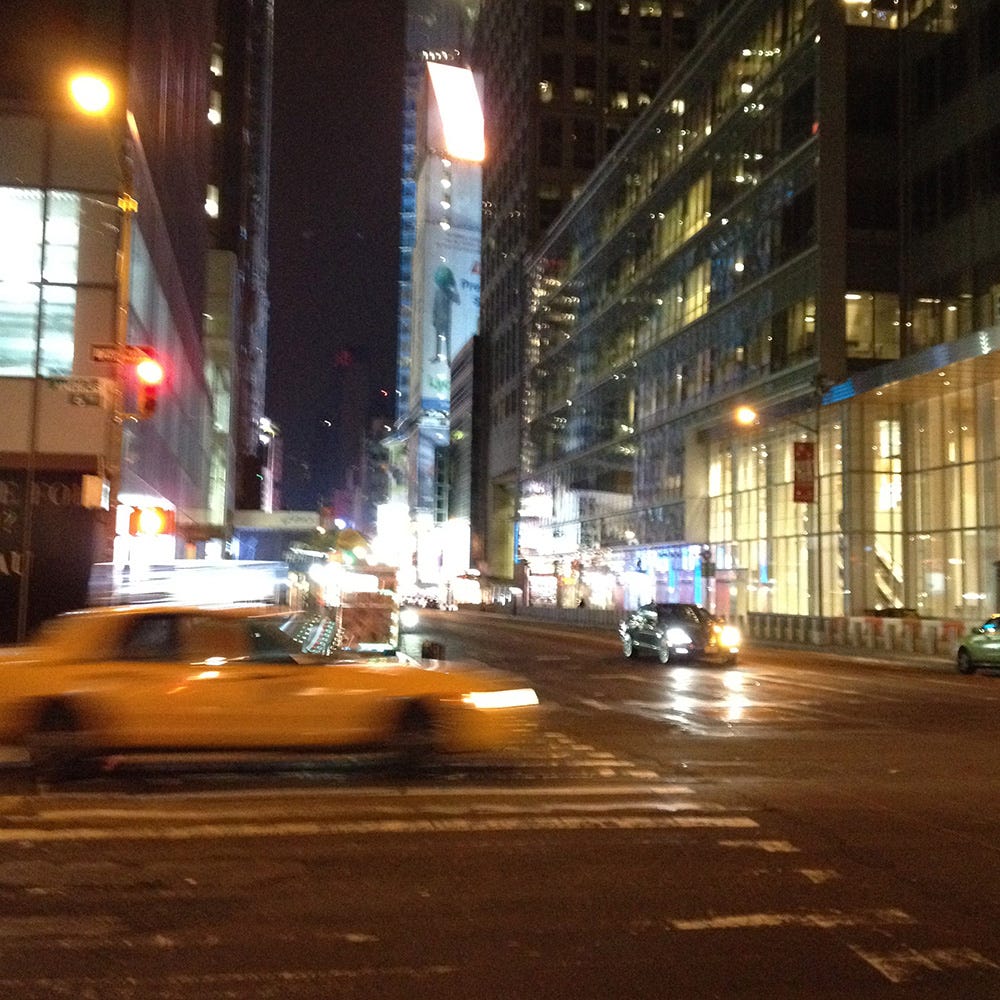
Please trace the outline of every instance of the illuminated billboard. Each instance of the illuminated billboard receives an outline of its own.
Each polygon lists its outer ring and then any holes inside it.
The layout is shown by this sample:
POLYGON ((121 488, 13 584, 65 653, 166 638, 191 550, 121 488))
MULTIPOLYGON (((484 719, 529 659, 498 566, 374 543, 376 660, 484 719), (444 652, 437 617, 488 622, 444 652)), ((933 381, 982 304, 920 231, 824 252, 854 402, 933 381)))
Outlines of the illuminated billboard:
POLYGON ((416 273, 421 286, 413 298, 419 319, 415 326, 414 354, 419 351, 421 375, 420 396, 424 410, 448 412, 450 405, 450 367, 452 358, 477 332, 480 298, 480 232, 435 229, 426 233, 420 271, 416 273))
POLYGON ((427 64, 433 98, 429 103, 428 131, 430 144, 454 159, 481 163, 485 158, 484 118, 475 80, 471 70, 465 67, 432 62, 427 64))

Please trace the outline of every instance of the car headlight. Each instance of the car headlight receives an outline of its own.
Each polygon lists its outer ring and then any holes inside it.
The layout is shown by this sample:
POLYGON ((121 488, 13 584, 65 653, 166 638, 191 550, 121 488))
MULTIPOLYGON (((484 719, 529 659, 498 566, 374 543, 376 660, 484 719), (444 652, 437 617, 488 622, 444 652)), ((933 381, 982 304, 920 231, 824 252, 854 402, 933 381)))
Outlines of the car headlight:
POLYGON ((726 647, 736 647, 740 645, 741 639, 741 635, 740 631, 736 626, 730 625, 723 625, 721 626, 716 626, 715 630, 718 637, 719 644, 726 647))
POLYGON ((408 629, 417 627, 419 623, 419 614, 414 608, 405 608, 400 611, 399 616, 400 626, 408 629))
POLYGON ((462 701, 478 709, 491 709, 521 707, 537 705, 539 701, 536 692, 530 688, 520 688, 494 691, 470 692, 463 696, 462 701))
POLYGON ((668 643, 673 646, 678 646, 689 645, 693 642, 687 631, 681 627, 675 626, 667 629, 666 636, 668 643))

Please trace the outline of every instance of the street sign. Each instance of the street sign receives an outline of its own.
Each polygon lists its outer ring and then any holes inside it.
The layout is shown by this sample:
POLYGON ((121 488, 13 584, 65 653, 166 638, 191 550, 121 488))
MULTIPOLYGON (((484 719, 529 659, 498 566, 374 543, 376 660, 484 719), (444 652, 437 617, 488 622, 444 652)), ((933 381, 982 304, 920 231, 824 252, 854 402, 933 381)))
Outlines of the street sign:
POLYGON ((91 358, 93 362, 135 364, 143 360, 149 356, 142 348, 134 345, 91 344, 91 358))
POLYGON ((109 395, 108 380, 103 378, 74 376, 67 379, 62 383, 72 405, 85 406, 102 406, 109 395))

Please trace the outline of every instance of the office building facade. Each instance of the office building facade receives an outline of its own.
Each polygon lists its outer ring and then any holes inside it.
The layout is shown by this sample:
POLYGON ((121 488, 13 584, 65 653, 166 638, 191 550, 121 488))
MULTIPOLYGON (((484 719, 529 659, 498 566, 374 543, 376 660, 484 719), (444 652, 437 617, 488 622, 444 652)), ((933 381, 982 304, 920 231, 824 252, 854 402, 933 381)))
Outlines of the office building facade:
POLYGON ((487 388, 486 439, 477 444, 479 477, 473 489, 484 497, 472 534, 479 542, 476 565, 494 578, 514 579, 523 387, 522 364, 527 346, 523 337, 529 301, 523 263, 543 232, 578 193, 597 164, 612 153, 631 122, 649 105, 668 72, 694 45, 693 5, 645 0, 550 0, 527 3, 522 0, 484 0, 476 28, 475 67, 482 72, 488 153, 484 169, 482 335, 487 368, 476 376, 487 388))
POLYGON ((734 617, 793 615, 830 625, 874 609, 909 607, 928 617, 973 620, 996 605, 999 531, 996 407, 1000 248, 994 149, 1000 125, 996 101, 998 7, 996 3, 883 5, 754 1, 728 4, 622 142, 555 224, 530 261, 531 317, 526 329, 525 400, 517 526, 527 585, 542 601, 621 608, 653 599, 697 600, 734 617))
POLYGON ((0 408, 7 417, 0 432, 2 526, 0 588, 4 639, 20 636, 51 613, 85 603, 92 562, 117 559, 119 567, 169 559, 201 544, 210 515, 213 400, 206 373, 202 318, 206 300, 206 195, 210 176, 209 63, 215 29, 214 4, 188 0, 165 6, 144 0, 113 4, 54 1, 22 4, 7 12, 0 52, 0 408), (166 374, 148 419, 135 419, 143 408, 135 369, 135 350, 149 350, 162 360, 166 374), (69 96, 69 78, 85 68, 110 86, 111 104, 89 117, 69 96), (134 534, 132 512, 150 504, 167 513, 168 530, 148 539, 134 534))

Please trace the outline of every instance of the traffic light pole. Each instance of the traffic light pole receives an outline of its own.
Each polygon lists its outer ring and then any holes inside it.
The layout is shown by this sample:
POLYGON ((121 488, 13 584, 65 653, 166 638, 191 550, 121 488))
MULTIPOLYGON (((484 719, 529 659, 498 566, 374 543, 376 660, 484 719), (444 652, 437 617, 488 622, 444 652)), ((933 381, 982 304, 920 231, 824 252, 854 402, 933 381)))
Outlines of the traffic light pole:
POLYGON ((138 205, 131 193, 131 171, 126 147, 120 154, 120 166, 122 173, 122 185, 117 201, 120 212, 120 226, 116 262, 116 295, 114 337, 113 341, 117 354, 114 370, 113 408, 109 424, 109 441, 103 460, 102 478, 107 480, 109 488, 109 522, 105 540, 106 552, 104 561, 113 562, 115 541, 117 534, 118 495, 121 487, 121 453, 123 445, 123 424, 126 418, 125 405, 126 352, 127 347, 131 268, 132 224, 138 205))

